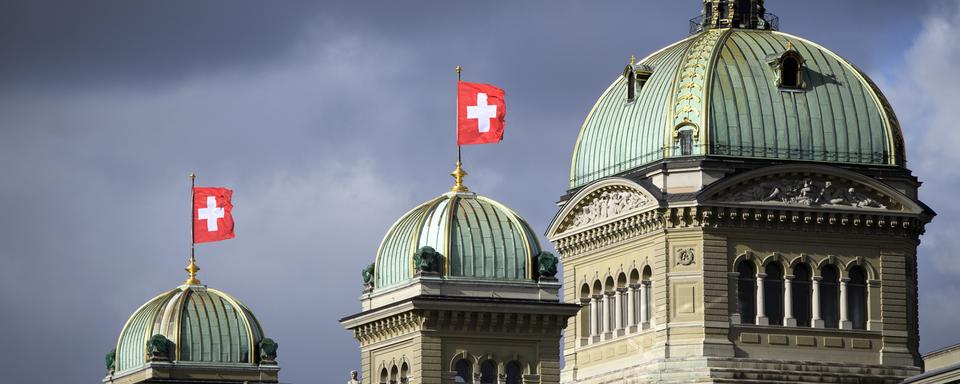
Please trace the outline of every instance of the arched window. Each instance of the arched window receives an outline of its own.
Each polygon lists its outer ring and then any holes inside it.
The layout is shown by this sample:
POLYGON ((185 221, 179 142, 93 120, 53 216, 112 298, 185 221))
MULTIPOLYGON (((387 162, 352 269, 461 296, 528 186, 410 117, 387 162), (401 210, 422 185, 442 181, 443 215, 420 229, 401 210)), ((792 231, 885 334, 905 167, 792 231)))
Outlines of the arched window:
POLYGON ((397 384, 398 382, 399 371, 397 366, 395 365, 391 368, 390 377, 390 384, 397 384))
POLYGON ((821 271, 822 279, 820 283, 820 311, 826 328, 839 328, 839 274, 837 268, 832 265, 825 265, 821 271))
POLYGON ((616 317, 615 303, 616 287, 615 282, 612 276, 608 276, 605 283, 604 288, 603 306, 604 310, 604 333, 610 332, 616 329, 616 317))
POLYGON ((386 367, 382 368, 379 382, 382 384, 387 384, 388 382, 388 371, 386 367))
POLYGON ((738 308, 741 318, 741 323, 748 324, 755 324, 756 320, 756 278, 753 264, 747 261, 742 261, 737 265, 738 279, 738 308))
POLYGON ((472 367, 468 361, 464 359, 459 359, 455 365, 456 374, 455 381, 457 383, 473 383, 473 378, 472 367))
POLYGON ((849 316, 853 329, 866 329, 867 321, 867 297, 866 275, 863 268, 859 266, 854 266, 849 272, 850 281, 847 284, 847 308, 849 316))
POLYGON ((652 275, 652 268, 648 265, 644 267, 642 274, 642 284, 645 286, 642 288, 641 301, 642 308, 641 310, 640 321, 644 323, 651 323, 654 316, 653 299, 651 298, 653 294, 652 275))
POLYGON ((590 288, 588 284, 584 283, 581 289, 580 296, 581 303, 579 336, 582 338, 586 338, 592 335, 591 312, 591 299, 590 288))
POLYGON ((516 361, 511 361, 506 365, 505 370, 505 376, 506 374, 505 383, 508 384, 522 384, 522 369, 520 364, 516 361))
POLYGON ((812 311, 811 300, 811 270, 806 264, 800 263, 793 269, 794 277, 791 284, 792 306, 793 315, 796 320, 797 326, 809 327, 811 324, 812 311))
POLYGON ((780 61, 780 87, 785 88, 800 89, 802 85, 800 81, 800 59, 795 53, 785 55, 780 61))
POLYGON ((408 365, 405 361, 401 366, 400 371, 400 384, 404 384, 408 383, 408 379, 409 369, 408 365))
POLYGON ((764 308, 770 325, 783 325, 784 310, 783 306, 784 302, 784 282, 782 265, 778 262, 770 262, 765 268, 766 277, 764 279, 764 308))
POLYGON ((495 364, 492 360, 487 360, 482 363, 480 368, 481 374, 480 380, 481 384, 497 384, 497 368, 495 364))

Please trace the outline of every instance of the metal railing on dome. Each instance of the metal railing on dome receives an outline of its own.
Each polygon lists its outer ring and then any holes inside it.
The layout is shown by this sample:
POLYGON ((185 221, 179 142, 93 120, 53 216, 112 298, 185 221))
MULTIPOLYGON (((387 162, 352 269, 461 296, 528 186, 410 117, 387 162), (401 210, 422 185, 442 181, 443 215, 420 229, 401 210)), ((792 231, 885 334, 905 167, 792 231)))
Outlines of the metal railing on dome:
MULTIPOLYGON (((780 30, 780 21, 778 16, 772 13, 765 13, 763 16, 763 21, 761 25, 757 25, 759 29, 780 30)), ((704 31, 703 22, 705 16, 701 15, 694 18, 690 19, 690 25, 689 34, 695 34, 704 31)))

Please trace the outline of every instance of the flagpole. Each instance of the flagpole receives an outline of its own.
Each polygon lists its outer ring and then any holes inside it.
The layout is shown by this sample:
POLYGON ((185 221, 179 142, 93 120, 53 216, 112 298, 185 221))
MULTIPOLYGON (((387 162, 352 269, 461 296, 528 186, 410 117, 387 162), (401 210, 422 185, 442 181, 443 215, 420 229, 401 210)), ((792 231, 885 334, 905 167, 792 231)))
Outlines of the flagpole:
MULTIPOLYGON (((459 85, 461 78, 462 67, 458 65, 456 68, 457 78, 456 99, 457 105, 455 111, 456 111, 455 115, 456 119, 455 126, 459 128, 459 85)), ((457 152, 457 163, 459 167, 461 163, 461 147, 458 139, 457 152)))
POLYGON ((191 251, 189 263, 185 269, 188 273, 188 278, 184 283, 188 285, 200 285, 200 281, 196 278, 196 274, 199 270, 199 268, 195 262, 195 225, 194 194, 196 173, 190 173, 189 176, 191 180, 190 195, 190 229, 191 227, 190 235, 191 251))

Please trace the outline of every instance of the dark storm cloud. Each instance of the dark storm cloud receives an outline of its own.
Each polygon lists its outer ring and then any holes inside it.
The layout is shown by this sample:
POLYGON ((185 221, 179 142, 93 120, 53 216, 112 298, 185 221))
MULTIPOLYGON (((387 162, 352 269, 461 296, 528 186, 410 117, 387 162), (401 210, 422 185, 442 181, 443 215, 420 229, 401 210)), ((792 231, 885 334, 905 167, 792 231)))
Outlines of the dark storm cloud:
MULTIPOLYGON (((187 248, 186 173, 199 170, 201 184, 234 187, 238 236, 236 240, 199 247, 201 280, 247 301, 280 346, 283 381, 306 383, 339 377, 358 365, 357 345, 335 320, 358 310, 359 270, 371 261, 381 238, 393 220, 412 206, 447 189, 452 165, 454 65, 464 65, 464 79, 494 83, 508 90, 508 133, 503 144, 464 148, 469 187, 515 208, 541 232, 555 212, 554 200, 566 189, 571 149, 583 119, 600 93, 619 73, 631 54, 641 57, 687 35, 687 19, 698 14, 698 0, 679 1, 377 2, 126 1, 104 2, 7 2, 0 6, 0 165, 5 180, 0 185, 0 307, 8 309, 0 319, 9 344, 23 346, 16 352, 3 348, 0 356, 15 381, 54 382, 94 381, 103 375, 102 356, 111 348, 127 316, 141 303, 182 280, 187 248), (63 356, 64 339, 82 347, 63 356)), ((899 68, 935 3, 856 1, 770 1, 766 7, 781 16, 784 31, 810 38, 840 53, 873 74, 899 68)), ((941 323, 933 323, 923 342, 945 336, 941 323)), ((957 223, 942 211, 930 231, 957 223)), ((924 318, 937 318, 937 308, 924 307, 924 318)))

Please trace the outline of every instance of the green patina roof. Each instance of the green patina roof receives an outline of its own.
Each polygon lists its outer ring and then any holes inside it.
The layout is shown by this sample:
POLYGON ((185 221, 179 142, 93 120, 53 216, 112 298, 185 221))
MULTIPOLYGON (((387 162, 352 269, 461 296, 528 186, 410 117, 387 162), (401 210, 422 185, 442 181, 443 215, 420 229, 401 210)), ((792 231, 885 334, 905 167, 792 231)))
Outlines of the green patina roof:
POLYGON ((227 294, 204 286, 184 285, 159 295, 140 307, 129 319, 120 334, 116 352, 116 369, 118 373, 142 367, 146 362, 146 342, 152 335, 161 334, 174 343, 177 356, 171 360, 183 362, 201 362, 250 365, 256 360, 255 347, 263 337, 263 331, 259 323, 247 307, 227 294))
POLYGON ((397 285, 412 278, 414 274, 413 256, 420 247, 431 246, 445 257, 441 275, 446 278, 467 278, 530 281, 533 258, 540 252, 540 245, 529 225, 514 211, 491 199, 471 193, 447 193, 421 204, 401 217, 388 231, 381 244, 375 264, 375 287, 379 289, 397 285))
POLYGON ((652 76, 638 91, 635 102, 626 101, 627 79, 622 76, 612 83, 596 103, 584 123, 574 151, 571 169, 571 189, 604 177, 617 174, 661 159, 680 156, 674 134, 677 127, 690 126, 697 132, 693 155, 726 156, 883 165, 903 165, 905 157, 900 127, 888 103, 875 85, 858 69, 832 52, 812 42, 782 32, 744 29, 709 29, 665 48, 640 61, 641 65, 653 67, 652 76), (778 86, 777 71, 767 60, 789 50, 787 43, 805 59, 802 77, 805 85, 802 91, 781 90, 778 86))

